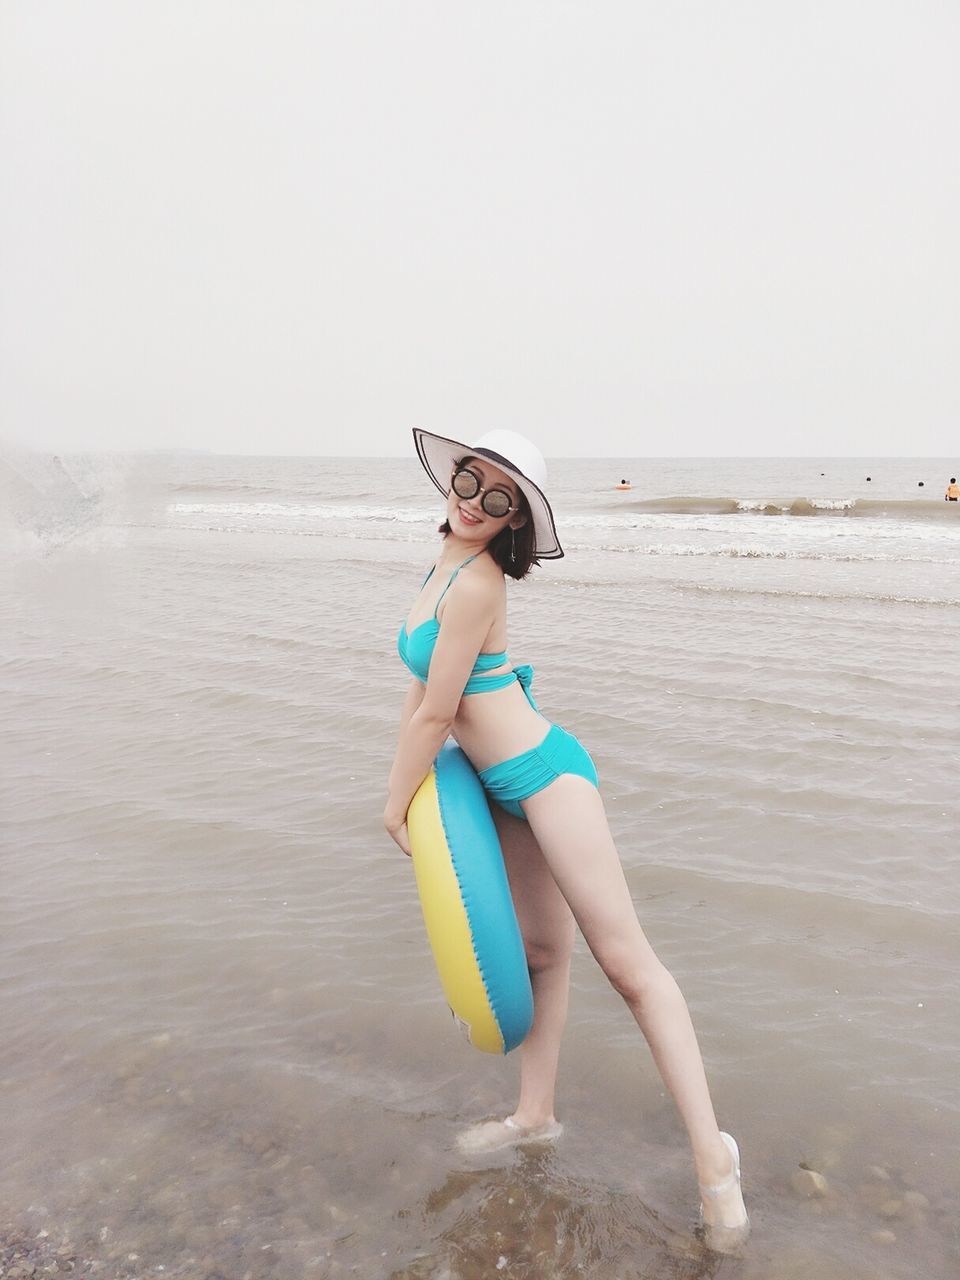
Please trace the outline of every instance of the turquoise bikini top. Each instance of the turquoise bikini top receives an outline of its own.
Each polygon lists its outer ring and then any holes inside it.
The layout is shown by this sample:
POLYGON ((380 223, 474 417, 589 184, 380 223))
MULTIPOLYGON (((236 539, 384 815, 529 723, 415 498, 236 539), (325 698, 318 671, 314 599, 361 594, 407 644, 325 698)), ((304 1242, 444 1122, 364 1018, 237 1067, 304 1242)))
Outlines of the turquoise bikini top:
MULTIPOLYGON (((438 600, 432 617, 417 626, 408 634, 405 621, 401 627, 397 642, 399 656, 410 672, 421 682, 426 683, 430 665, 440 628, 440 622, 437 616, 440 604, 461 569, 476 559, 474 554, 455 569, 438 600)), ((519 680, 528 697, 533 675, 532 667, 525 665, 519 666, 510 671, 494 675, 486 674, 508 662, 506 651, 498 653, 479 653, 463 691, 464 696, 499 690, 519 680)), ((435 565, 424 580, 423 587, 434 573, 435 565)))

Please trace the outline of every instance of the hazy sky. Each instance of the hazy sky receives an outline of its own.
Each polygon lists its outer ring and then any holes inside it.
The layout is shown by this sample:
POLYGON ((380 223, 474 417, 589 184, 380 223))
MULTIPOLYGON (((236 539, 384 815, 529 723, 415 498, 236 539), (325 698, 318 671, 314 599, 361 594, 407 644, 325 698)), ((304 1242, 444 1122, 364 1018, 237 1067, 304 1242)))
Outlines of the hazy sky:
POLYGON ((466 439, 495 425, 527 430, 549 454, 960 455, 960 4, 929 0, 504 2, 497 0, 262 0, 2 0, 0 25, 0 438, 47 448, 191 447, 254 453, 406 453, 411 424, 466 439))

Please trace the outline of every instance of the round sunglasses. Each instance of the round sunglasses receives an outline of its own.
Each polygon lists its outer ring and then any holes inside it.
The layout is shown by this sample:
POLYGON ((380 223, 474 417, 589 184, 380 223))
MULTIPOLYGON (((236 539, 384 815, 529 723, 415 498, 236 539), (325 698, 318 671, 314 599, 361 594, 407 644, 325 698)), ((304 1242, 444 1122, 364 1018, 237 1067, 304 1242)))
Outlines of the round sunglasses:
POLYGON ((457 496, 466 499, 471 499, 481 494, 481 508, 488 515, 494 518, 502 518, 519 509, 517 506, 512 505, 512 497, 507 491, 497 488, 483 488, 477 475, 466 467, 455 471, 452 478, 452 489, 457 496))

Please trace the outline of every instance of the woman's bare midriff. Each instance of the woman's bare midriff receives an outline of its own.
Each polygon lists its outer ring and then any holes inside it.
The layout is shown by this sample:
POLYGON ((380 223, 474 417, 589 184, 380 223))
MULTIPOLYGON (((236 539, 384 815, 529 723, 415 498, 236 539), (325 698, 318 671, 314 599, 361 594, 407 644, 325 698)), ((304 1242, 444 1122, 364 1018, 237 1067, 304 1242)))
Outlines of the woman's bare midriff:
POLYGON ((452 734, 478 772, 537 746, 545 736, 550 723, 531 706, 519 681, 498 690, 468 695, 462 698, 452 729, 452 734))

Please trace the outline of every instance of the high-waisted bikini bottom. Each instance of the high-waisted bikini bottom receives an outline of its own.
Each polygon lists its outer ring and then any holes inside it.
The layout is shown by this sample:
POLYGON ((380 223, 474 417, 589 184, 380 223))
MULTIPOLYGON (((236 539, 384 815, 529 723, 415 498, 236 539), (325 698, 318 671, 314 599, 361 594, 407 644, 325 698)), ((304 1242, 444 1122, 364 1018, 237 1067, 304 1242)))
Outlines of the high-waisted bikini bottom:
POLYGON ((558 726, 552 725, 541 743, 536 747, 480 771, 478 776, 489 797, 508 813, 525 820, 520 801, 540 791, 565 773, 585 778, 598 787, 598 775, 591 757, 576 738, 558 726))

